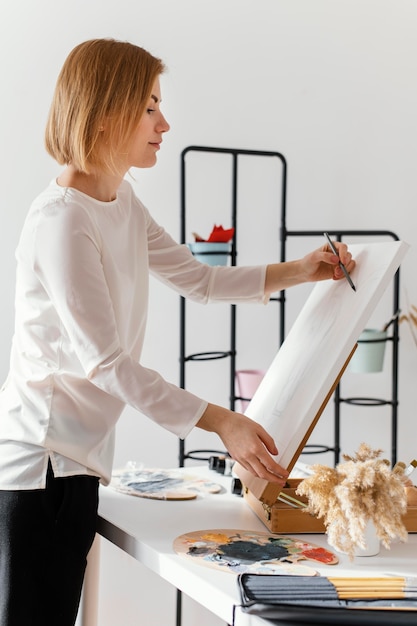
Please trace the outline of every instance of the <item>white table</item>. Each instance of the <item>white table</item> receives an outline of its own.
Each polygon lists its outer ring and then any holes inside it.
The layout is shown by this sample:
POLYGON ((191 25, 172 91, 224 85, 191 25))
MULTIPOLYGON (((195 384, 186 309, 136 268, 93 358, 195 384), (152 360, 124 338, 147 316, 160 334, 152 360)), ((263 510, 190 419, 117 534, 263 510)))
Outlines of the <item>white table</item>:
MULTIPOLYGON (((218 474, 204 467, 188 467, 187 473, 208 477, 224 486, 224 492, 217 494, 208 494, 189 501, 161 501, 141 498, 119 493, 110 487, 100 489, 100 498, 98 534, 114 544, 216 615, 227 624, 238 626, 266 626, 269 622, 257 617, 245 615, 238 607, 240 599, 235 575, 193 563, 191 559, 176 554, 173 549, 173 542, 176 537, 188 532, 206 529, 217 529, 268 530, 250 508, 243 498, 230 494, 231 479, 218 474)), ((352 563, 345 555, 339 555, 339 564, 335 566, 319 566, 312 562, 307 563, 323 575, 373 576, 380 573, 415 575, 417 558, 417 534, 410 534, 408 543, 394 543, 389 551, 382 547, 380 554, 374 557, 356 557, 352 563)), ((97 622, 97 586, 99 542, 96 542, 89 557, 82 606, 82 626, 95 626, 97 622)), ((319 545, 327 546, 326 535, 299 535, 319 545)))

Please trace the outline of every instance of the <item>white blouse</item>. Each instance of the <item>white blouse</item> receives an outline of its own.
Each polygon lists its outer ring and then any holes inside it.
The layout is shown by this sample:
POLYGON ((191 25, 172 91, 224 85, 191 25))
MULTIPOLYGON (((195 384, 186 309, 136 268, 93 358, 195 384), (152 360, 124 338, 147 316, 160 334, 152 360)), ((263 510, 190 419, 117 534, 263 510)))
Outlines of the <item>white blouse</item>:
POLYGON ((149 272, 184 296, 203 304, 213 301, 238 302, 264 302, 265 267, 212 267, 197 262, 186 246, 177 244, 152 218, 127 181, 123 181, 113 202, 101 202, 71 188, 62 188, 54 180, 30 207, 17 248, 16 319, 9 374, 0 392, 0 489, 27 489, 44 488, 49 457, 56 476, 87 474, 99 476, 103 484, 108 484, 112 468, 115 425, 125 405, 130 405, 179 437, 184 438, 195 425, 205 410, 207 402, 165 380, 156 372, 140 365, 148 307, 149 272))

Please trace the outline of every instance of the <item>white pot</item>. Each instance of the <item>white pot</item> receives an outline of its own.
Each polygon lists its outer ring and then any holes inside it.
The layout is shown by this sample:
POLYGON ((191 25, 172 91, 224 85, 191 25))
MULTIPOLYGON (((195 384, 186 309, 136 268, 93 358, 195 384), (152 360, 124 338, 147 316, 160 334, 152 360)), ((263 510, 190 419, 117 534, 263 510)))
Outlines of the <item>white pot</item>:
POLYGON ((365 544, 365 548, 356 547, 354 555, 359 557, 366 556, 374 556, 380 553, 380 540, 377 535, 375 526, 372 521, 368 521, 365 529, 364 538, 365 544))

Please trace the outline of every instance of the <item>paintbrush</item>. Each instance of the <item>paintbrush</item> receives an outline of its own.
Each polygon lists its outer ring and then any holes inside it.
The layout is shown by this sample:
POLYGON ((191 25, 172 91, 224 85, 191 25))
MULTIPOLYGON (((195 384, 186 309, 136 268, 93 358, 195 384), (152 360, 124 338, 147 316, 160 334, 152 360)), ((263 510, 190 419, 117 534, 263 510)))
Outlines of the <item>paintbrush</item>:
POLYGON ((417 597, 417 577, 329 577, 328 580, 335 586, 339 599, 360 598, 387 598, 397 599, 404 598, 413 598, 417 597))
POLYGON ((412 473, 417 467, 417 460, 415 459, 411 461, 409 465, 404 471, 404 476, 409 477, 412 473))
POLYGON ((413 459, 407 467, 404 462, 398 461, 393 468, 393 473, 398 474, 405 480, 406 485, 412 486, 412 482, 410 478, 411 475, 417 467, 417 460, 413 459))
POLYGON ((278 500, 294 508, 306 508, 307 504, 302 501, 295 498, 283 492, 282 491, 278 497, 278 500))

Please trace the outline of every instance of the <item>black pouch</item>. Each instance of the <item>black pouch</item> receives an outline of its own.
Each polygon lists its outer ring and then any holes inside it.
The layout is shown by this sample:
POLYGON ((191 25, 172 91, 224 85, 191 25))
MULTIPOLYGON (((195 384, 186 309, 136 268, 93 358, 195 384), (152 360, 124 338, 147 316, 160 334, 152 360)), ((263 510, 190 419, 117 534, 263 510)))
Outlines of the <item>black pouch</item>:
POLYGON ((283 625, 288 624, 309 625, 313 624, 342 626, 349 625, 361 626, 371 624, 377 626, 415 626, 417 622, 417 598, 395 599, 339 600, 336 587, 325 577, 248 574, 239 574, 238 582, 243 612, 271 620, 271 624, 283 625))

